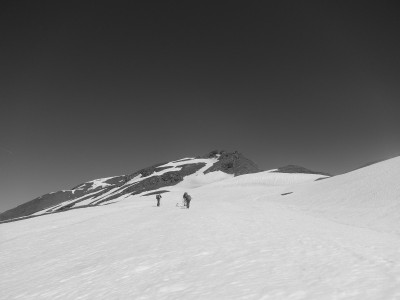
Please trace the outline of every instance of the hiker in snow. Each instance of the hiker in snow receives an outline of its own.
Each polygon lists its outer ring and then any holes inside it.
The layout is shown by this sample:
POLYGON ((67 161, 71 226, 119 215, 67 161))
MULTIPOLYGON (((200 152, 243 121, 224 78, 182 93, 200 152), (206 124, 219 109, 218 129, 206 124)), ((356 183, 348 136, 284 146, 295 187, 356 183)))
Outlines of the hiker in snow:
POLYGON ((185 192, 183 195, 183 205, 185 208, 186 204, 186 198, 188 194, 185 192))
POLYGON ((184 200, 184 206, 188 207, 186 208, 189 209, 190 205, 191 197, 186 191, 183 196, 184 200))
POLYGON ((160 206, 160 202, 161 198, 162 198, 160 194, 158 194, 156 195, 157 203, 158 208, 160 206))
POLYGON ((186 205, 186 197, 187 193, 185 192, 183 195, 182 206, 185 207, 186 205))

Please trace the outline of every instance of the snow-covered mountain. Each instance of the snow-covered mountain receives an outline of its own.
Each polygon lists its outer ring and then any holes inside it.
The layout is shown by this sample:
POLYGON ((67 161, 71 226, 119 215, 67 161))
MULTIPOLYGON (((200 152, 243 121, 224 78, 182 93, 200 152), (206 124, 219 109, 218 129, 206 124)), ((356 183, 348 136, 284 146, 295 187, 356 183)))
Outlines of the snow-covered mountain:
POLYGON ((124 175, 98 179, 80 184, 69 190, 63 190, 46 194, 5 212, 0 214, 0 221, 30 216, 64 211, 69 209, 95 206, 109 204, 133 195, 148 195, 154 193, 162 193, 178 189, 198 187, 205 184, 243 174, 251 173, 260 171, 256 165, 241 154, 237 152, 230 153, 215 150, 202 157, 190 158, 185 158, 166 163, 160 163, 133 173, 129 175, 124 175))
MULTIPOLYGON (((325 175, 293 172, 294 166, 289 173, 272 170, 235 176, 221 171, 203 173, 220 161, 219 156, 177 161, 162 165, 172 169, 183 168, 180 163, 206 163, 176 184, 156 188, 170 191, 162 194, 161 206, 157 208, 154 195, 144 196, 157 190, 114 198, 108 202, 113 205, 98 205, 88 209, 74 209, 20 221, 0 224, 0 288, 3 299, 364 299, 400 299, 400 157, 395 158, 344 174, 319 180, 325 175), (191 209, 184 209, 180 206, 183 190, 192 196, 191 209)), ((98 188, 110 183, 108 179, 89 183, 84 188, 98 188)), ((137 174, 129 179, 137 180, 137 174)))
MULTIPOLYGON (((92 180, 78 185, 70 190, 64 190, 46 194, 24 204, 0 214, 0 221, 65 211, 71 209, 89 207, 114 203, 134 195, 145 196, 161 193, 191 189, 237 176, 261 171, 254 163, 236 151, 232 153, 215 150, 203 156, 192 158, 185 158, 170 162, 157 164, 130 174, 92 180)), ((298 173, 308 173, 327 174, 315 172, 296 166, 288 166, 273 171, 277 172, 298 173)))

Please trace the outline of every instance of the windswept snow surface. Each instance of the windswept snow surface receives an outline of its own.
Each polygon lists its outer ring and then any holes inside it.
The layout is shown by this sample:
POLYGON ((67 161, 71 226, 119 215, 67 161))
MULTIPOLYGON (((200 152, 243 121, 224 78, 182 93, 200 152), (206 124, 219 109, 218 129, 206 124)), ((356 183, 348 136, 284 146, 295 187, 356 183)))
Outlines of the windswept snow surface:
POLYGON ((398 179, 400 174, 400 157, 354 172, 320 181, 310 178, 274 173, 273 178, 264 173, 239 176, 188 190, 193 199, 189 211, 175 205, 181 201, 182 191, 163 194, 160 207, 155 207, 155 196, 147 197, 133 196, 112 205, 66 211, 61 214, 53 214, 11 223, 0 224, 0 299, 7 299, 400 299, 400 241, 397 227, 400 214, 396 205, 400 200, 398 179), (376 208, 386 208, 390 221, 379 223, 381 211, 376 208), (285 197, 280 194, 293 192, 285 197))
POLYGON ((285 173, 274 173, 273 170, 268 171, 250 174, 240 175, 242 176, 232 178, 232 179, 221 182, 214 183, 215 186, 246 186, 250 185, 273 186, 290 186, 301 183, 312 182, 319 178, 324 178, 328 176, 313 174, 307 174, 285 173))

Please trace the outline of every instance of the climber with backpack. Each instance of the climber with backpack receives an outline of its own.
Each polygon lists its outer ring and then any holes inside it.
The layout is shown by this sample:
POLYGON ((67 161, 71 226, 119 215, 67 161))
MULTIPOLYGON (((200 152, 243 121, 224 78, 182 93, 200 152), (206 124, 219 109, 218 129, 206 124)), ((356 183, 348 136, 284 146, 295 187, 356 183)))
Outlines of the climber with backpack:
POLYGON ((161 198, 162 198, 160 194, 158 194, 156 195, 157 203, 157 207, 159 207, 160 206, 160 202, 161 198))
POLYGON ((185 205, 188 210, 190 206, 191 197, 186 191, 183 196, 184 202, 184 207, 185 205))

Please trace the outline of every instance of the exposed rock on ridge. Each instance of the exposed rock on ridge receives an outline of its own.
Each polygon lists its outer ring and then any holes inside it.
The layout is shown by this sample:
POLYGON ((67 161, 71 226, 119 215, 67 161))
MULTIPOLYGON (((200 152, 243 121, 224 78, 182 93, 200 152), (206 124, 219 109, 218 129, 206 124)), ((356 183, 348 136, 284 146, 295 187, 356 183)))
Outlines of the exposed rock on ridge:
POLYGON ((260 172, 260 170, 255 163, 245 157, 240 153, 236 151, 232 153, 228 153, 224 151, 220 151, 214 150, 208 154, 208 157, 215 157, 219 154, 218 162, 204 172, 205 174, 211 172, 218 171, 222 171, 228 174, 232 174, 236 176, 252 173, 260 172))

